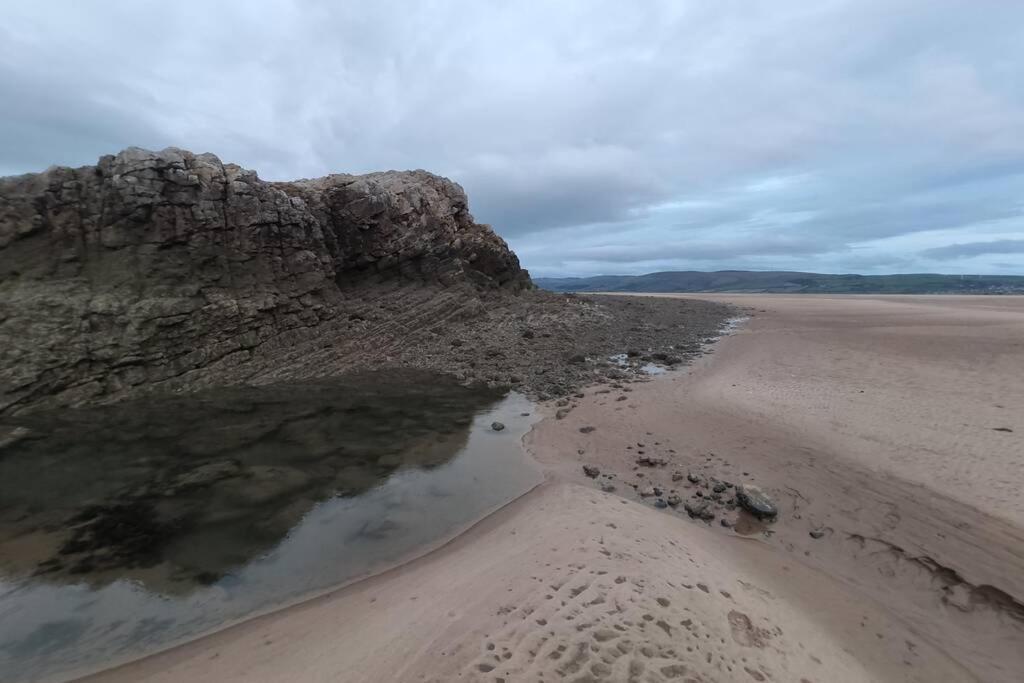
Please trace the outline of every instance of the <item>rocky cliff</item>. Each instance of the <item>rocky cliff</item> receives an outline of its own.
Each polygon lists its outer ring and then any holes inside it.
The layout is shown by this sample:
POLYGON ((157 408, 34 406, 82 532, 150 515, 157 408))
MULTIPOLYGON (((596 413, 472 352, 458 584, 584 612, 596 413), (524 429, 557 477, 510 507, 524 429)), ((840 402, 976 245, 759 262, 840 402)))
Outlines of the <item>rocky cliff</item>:
POLYGON ((267 373, 313 341, 322 349, 354 329, 369 340, 367 305, 392 314, 377 316, 378 337, 480 315, 489 302, 530 288, 530 279, 501 237, 469 215, 465 193, 456 183, 423 171, 341 175, 284 183, 262 182, 254 172, 221 162, 216 156, 171 149, 155 152, 132 148, 83 168, 52 168, 43 173, 0 179, 0 413, 43 404, 73 404, 114 398, 157 385, 173 387, 267 373))

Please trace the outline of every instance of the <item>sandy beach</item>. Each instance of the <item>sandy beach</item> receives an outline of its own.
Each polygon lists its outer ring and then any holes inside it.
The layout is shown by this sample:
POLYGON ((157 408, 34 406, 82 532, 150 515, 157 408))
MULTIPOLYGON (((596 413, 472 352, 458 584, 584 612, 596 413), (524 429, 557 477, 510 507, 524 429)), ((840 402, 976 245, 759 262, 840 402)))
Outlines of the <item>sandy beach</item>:
POLYGON ((89 681, 673 681, 1017 681, 1024 666, 1024 421, 1024 297, 694 295, 740 306, 750 318, 689 368, 636 383, 591 387, 556 420, 554 402, 544 407, 547 416, 524 439, 527 450, 545 469, 546 483, 480 522, 443 547, 398 568, 326 595, 93 677, 89 681), (709 522, 690 519, 681 506, 657 509, 637 491, 654 485, 689 501, 711 481, 758 484, 776 501, 781 512, 773 525, 754 525, 728 509, 709 522), (667 464, 638 467, 640 451, 667 464), (584 475, 582 465, 600 468, 597 480, 584 475))

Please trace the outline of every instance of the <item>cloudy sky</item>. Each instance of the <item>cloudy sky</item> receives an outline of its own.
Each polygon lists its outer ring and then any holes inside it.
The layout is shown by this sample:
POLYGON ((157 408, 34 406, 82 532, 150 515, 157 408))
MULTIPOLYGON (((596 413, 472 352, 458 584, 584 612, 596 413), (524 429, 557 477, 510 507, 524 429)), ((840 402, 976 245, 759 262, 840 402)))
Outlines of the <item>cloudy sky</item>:
POLYGON ((42 170, 52 164, 82 165, 129 145, 211 151, 273 180, 385 169, 424 168, 451 177, 466 187, 475 216, 504 235, 535 275, 581 275, 679 269, 797 269, 824 272, 1024 273, 1024 3, 1017 0, 710 0, 535 2, 505 0, 332 2, 313 0, 106 2, 0 0, 0 175, 42 170))

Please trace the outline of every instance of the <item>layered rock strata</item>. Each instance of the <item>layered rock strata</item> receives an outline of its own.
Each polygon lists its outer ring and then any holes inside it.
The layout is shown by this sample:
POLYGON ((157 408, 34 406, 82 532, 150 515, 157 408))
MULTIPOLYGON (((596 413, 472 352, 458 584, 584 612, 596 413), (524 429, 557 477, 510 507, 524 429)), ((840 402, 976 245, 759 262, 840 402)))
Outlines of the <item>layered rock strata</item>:
POLYGON ((38 405, 77 404, 119 397, 153 385, 184 386, 199 380, 241 379, 313 339, 323 339, 320 347, 367 325, 358 313, 367 297, 380 301, 382 288, 397 309, 403 309, 404 291, 414 292, 419 310, 396 310, 406 326, 472 318, 492 302, 531 288, 529 276, 501 238, 470 215, 466 195, 458 184, 424 171, 340 175, 283 183, 262 181, 255 172, 221 162, 216 156, 171 149, 155 152, 132 148, 83 168, 54 167, 42 173, 0 179, 0 414, 38 405))

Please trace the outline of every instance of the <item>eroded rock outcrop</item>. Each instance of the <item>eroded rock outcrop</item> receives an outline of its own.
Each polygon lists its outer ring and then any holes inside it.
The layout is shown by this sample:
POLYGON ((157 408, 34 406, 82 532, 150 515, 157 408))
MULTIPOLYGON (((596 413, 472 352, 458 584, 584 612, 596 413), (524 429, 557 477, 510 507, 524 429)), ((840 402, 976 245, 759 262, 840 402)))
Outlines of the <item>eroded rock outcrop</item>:
POLYGON ((136 388, 199 375, 217 376, 323 335, 343 336, 347 325, 363 322, 352 312, 368 287, 416 285, 417 300, 436 299, 428 314, 434 319, 473 317, 485 307, 480 301, 531 287, 529 278, 503 240, 469 214, 465 193, 457 184, 423 171, 344 175, 284 183, 264 182, 254 173, 211 156, 174 149, 153 152, 132 148, 83 168, 52 168, 43 173, 0 179, 0 413, 40 404, 79 403, 131 393, 136 388))

